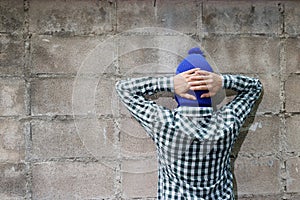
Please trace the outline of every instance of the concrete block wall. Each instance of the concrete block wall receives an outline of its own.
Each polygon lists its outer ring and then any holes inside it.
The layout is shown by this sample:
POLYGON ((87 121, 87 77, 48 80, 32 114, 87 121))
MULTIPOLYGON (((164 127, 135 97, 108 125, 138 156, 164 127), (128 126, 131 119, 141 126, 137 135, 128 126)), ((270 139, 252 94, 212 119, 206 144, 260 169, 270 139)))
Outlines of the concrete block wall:
MULTIPOLYGON (((138 48, 134 51, 124 55, 120 53, 128 42, 138 46, 146 46, 154 41, 158 44, 164 43, 173 47, 175 52, 193 47, 176 38, 179 34, 184 34, 202 46, 212 58, 221 73, 243 74, 260 78, 264 86, 264 96, 256 111, 247 121, 236 143, 232 157, 235 177, 235 190, 239 200, 300 200, 300 137, 299 133, 300 119, 300 97, 299 93, 300 75, 300 1, 272 1, 178 0, 58 0, 51 1, 41 0, 0 0, 0 178, 0 199, 10 200, 17 199, 155 199, 157 178, 155 148, 151 141, 118 100, 114 92, 114 82, 121 78, 151 75, 169 75, 173 73, 181 57, 157 48, 138 48), (80 94, 87 96, 92 88, 96 99, 89 99, 81 104, 92 104, 96 118, 96 129, 89 120, 89 116, 76 115, 73 104, 76 82, 80 68, 85 61, 100 66, 103 76, 85 80, 89 82, 97 81, 96 87, 83 89, 80 94), (113 61, 108 67, 102 69, 101 64, 104 60, 97 60, 97 55, 111 53, 107 48, 100 48, 92 61, 86 60, 101 43, 117 36, 120 40, 114 42, 113 61), (157 27, 177 31, 178 35, 169 32, 159 33, 136 31, 146 27, 157 27), (116 151, 106 148, 101 148, 101 135, 116 151), (77 128, 83 124, 84 131, 77 128)), ((171 94, 166 94, 155 100, 162 105, 172 108, 176 106, 171 94)))

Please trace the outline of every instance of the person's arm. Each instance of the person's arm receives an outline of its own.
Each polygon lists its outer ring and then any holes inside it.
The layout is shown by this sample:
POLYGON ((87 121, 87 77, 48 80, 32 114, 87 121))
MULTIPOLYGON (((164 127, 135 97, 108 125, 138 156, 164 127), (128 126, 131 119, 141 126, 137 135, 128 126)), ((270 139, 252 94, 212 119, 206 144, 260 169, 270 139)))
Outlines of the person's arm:
POLYGON ((244 122, 246 118, 250 113, 255 103, 258 99, 262 91, 263 87, 261 83, 258 79, 245 76, 237 75, 223 75, 223 87, 226 89, 230 89, 235 91, 238 93, 236 96, 227 106, 231 108, 240 121, 240 126, 244 122))
POLYGON ((174 92, 174 86, 173 77, 144 77, 142 78, 133 78, 131 79, 118 81, 116 84, 116 89, 117 93, 126 107, 137 121, 144 127, 149 135, 153 138, 152 129, 152 124, 153 116, 157 111, 159 107, 156 103, 150 100, 145 99, 144 95, 152 95, 158 92, 165 91, 174 92))
POLYGON ((199 70, 197 76, 193 76, 188 79, 191 85, 191 90, 209 90, 209 93, 203 94, 202 97, 210 97, 215 95, 222 87, 226 89, 232 89, 238 93, 236 97, 229 103, 227 105, 228 108, 232 109, 234 114, 239 122, 240 127, 245 120, 245 119, 251 111, 256 101, 259 97, 262 90, 262 86, 261 82, 257 79, 239 75, 221 75, 214 73, 199 70))
POLYGON ((196 99, 193 95, 188 94, 190 87, 187 81, 192 76, 194 76, 196 71, 199 71, 199 69, 192 69, 177 75, 173 77, 149 77, 130 79, 126 80, 122 80, 116 83, 116 90, 118 94, 122 101, 130 112, 137 120, 146 130, 149 135, 153 138, 152 129, 153 121, 153 117, 157 117, 156 115, 158 110, 163 109, 154 102, 150 100, 145 99, 144 95, 152 95, 158 92, 166 91, 175 93, 180 96, 191 99, 196 99))

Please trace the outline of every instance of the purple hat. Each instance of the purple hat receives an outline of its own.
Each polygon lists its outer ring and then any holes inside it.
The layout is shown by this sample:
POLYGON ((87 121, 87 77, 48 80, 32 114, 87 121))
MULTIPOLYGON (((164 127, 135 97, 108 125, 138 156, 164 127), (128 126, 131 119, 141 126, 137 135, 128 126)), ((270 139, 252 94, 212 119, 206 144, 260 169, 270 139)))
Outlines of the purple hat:
MULTIPOLYGON (((202 51, 197 47, 190 49, 188 53, 189 55, 183 59, 181 63, 179 64, 177 68, 176 73, 177 74, 187 71, 194 68, 199 68, 202 70, 208 71, 209 72, 213 72, 213 70, 209 63, 206 60, 204 56, 202 51)), ((211 98, 201 98, 201 95, 205 93, 206 93, 210 92, 206 90, 196 91, 192 91, 191 89, 188 93, 193 95, 196 96, 197 100, 192 100, 181 97, 177 95, 174 95, 179 107, 180 106, 201 107, 210 107, 212 106, 212 102, 211 98)))

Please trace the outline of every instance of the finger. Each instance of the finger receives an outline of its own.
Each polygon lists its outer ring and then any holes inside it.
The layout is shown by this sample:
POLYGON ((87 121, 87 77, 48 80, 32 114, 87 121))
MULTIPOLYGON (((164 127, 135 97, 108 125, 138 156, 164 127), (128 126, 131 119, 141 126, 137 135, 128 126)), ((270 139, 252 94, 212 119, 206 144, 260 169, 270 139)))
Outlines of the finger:
POLYGON ((191 86, 203 86, 207 85, 207 82, 202 80, 203 81, 188 81, 188 84, 191 86))
POLYGON ((212 73, 204 70, 202 70, 201 69, 197 71, 197 74, 200 75, 205 75, 206 76, 211 74, 212 73))
POLYGON ((190 81, 201 80, 208 80, 210 77, 206 75, 191 75, 193 76, 189 76, 188 78, 190 81))
POLYGON ((193 74, 190 75, 186 74, 187 75, 182 75, 188 83, 189 82, 204 80, 209 80, 207 78, 209 77, 200 76, 193 74))
POLYGON ((194 74, 196 72, 201 70, 198 68, 194 68, 192 69, 191 69, 187 71, 183 72, 183 74, 188 75, 194 74))
POLYGON ((196 97, 190 94, 186 93, 184 94, 181 95, 181 96, 187 99, 194 100, 196 100, 196 97))
POLYGON ((212 96, 210 93, 206 93, 204 94, 203 94, 199 97, 204 98, 208 98, 212 96))
POLYGON ((187 80, 192 77, 196 75, 192 74, 183 74, 185 73, 181 74, 181 76, 185 78, 187 80))
POLYGON ((198 91, 199 90, 209 90, 207 86, 203 85, 201 86, 194 86, 190 87, 190 90, 198 91))

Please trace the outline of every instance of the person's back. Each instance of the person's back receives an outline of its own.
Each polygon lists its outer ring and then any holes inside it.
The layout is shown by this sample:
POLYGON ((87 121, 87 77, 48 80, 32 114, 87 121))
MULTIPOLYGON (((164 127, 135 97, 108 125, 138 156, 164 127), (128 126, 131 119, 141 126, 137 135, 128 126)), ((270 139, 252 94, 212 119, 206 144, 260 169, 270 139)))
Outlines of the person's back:
POLYGON ((231 75, 218 75, 213 73, 211 69, 205 68, 205 72, 196 68, 203 66, 203 62, 198 63, 199 59, 205 59, 196 55, 191 55, 192 60, 186 59, 190 62, 182 62, 177 69, 177 75, 173 77, 147 77, 118 82, 116 88, 119 95, 126 106, 133 115, 145 129, 156 145, 159 164, 158 175, 158 199, 207 199, 211 200, 216 199, 234 199, 232 181, 233 177, 230 168, 230 152, 238 134, 239 130, 260 94, 262 87, 259 80, 243 76, 231 75), (170 91, 175 93, 178 108, 171 110, 158 105, 154 102, 144 98, 144 95, 150 95, 160 91, 170 91), (218 92, 222 87, 228 89, 232 89, 238 92, 237 96, 231 102, 217 110, 213 109, 212 101, 210 97, 218 92))

